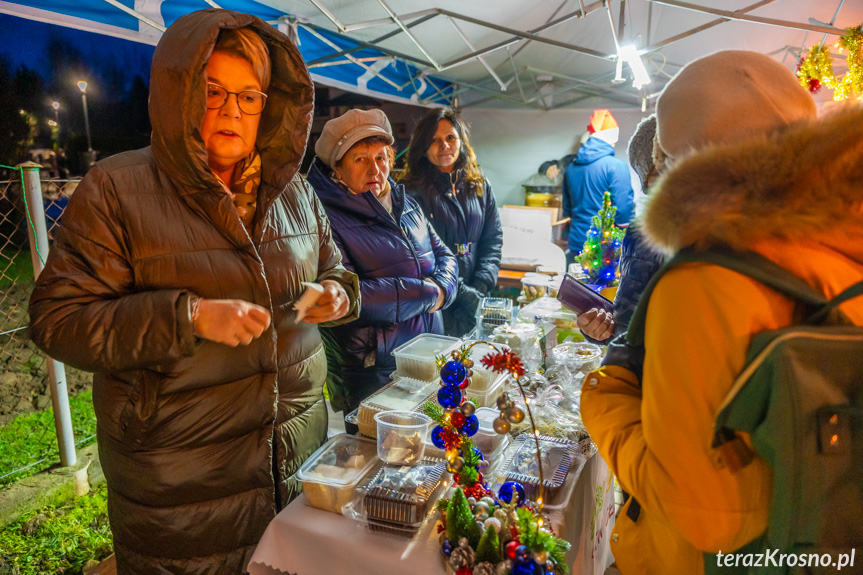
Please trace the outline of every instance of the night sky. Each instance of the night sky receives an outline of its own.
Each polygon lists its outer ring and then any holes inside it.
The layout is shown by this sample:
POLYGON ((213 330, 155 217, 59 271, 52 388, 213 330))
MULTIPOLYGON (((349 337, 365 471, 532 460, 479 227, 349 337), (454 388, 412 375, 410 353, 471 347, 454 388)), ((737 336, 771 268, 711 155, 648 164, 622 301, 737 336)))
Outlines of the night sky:
POLYGON ((11 58, 13 69, 23 64, 39 73, 47 83, 51 80, 48 77, 47 45, 54 36, 67 41, 80 51, 83 56, 92 63, 96 73, 109 62, 119 62, 128 70, 130 79, 137 74, 148 80, 154 47, 149 45, 26 19, 0 14, 0 52, 11 58))

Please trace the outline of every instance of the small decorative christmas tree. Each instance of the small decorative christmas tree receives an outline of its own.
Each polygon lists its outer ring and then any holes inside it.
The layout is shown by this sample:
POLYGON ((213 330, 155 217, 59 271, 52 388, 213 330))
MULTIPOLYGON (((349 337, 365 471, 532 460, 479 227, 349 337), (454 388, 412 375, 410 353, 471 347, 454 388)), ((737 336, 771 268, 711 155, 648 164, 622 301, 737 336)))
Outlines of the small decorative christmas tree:
POLYGON ((446 528, 448 540, 458 542, 461 537, 467 538, 472 547, 476 547, 480 540, 482 532, 474 517, 467 499, 461 489, 457 489, 449 503, 446 514, 446 528))
POLYGON ((498 531, 490 524, 486 529, 479 541, 477 549, 477 562, 488 562, 495 565, 502 560, 498 531))
POLYGON ((580 262, 585 273, 589 278, 589 283, 610 286, 617 286, 619 275, 618 268, 622 242, 625 231, 615 225, 614 220, 617 208, 612 206, 610 193, 605 191, 602 208, 592 219, 592 224, 587 233, 587 239, 579 258, 580 262))

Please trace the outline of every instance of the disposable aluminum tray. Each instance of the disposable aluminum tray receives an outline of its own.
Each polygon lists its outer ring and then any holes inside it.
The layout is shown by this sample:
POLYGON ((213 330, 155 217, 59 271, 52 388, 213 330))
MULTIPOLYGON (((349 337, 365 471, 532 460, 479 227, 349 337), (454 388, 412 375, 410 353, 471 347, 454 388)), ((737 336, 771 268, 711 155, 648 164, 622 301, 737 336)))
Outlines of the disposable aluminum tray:
MULTIPOLYGON (((581 453, 578 444, 567 440, 546 436, 539 436, 538 440, 543 451, 543 467, 544 475, 542 484, 545 488, 545 500, 550 501, 556 498, 573 464, 577 459, 581 465, 586 458, 581 453)), ((510 481, 517 481, 523 485, 528 499, 535 500, 539 493, 540 481, 537 468, 536 473, 524 473, 519 471, 519 462, 535 460, 536 456, 536 447, 532 433, 523 433, 516 438, 499 467, 499 475, 510 481)))
POLYGON ((396 475, 402 471, 398 468, 390 467, 382 467, 369 482, 365 490, 364 507, 369 528, 374 531, 380 531, 397 535, 412 535, 419 529, 430 510, 431 511, 447 484, 445 473, 445 465, 442 460, 426 458, 422 460, 419 466, 410 469, 415 473, 417 468, 426 466, 429 470, 424 482, 410 493, 377 485, 387 474, 396 475))

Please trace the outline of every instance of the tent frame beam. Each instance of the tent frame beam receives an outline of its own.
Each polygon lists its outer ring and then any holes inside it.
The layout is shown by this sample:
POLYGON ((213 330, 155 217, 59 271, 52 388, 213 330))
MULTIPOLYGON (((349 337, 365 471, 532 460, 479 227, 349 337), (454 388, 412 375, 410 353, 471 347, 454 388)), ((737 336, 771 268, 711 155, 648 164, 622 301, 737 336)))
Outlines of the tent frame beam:
POLYGON ((730 20, 733 20, 763 24, 799 30, 817 32, 832 35, 844 35, 846 31, 842 29, 831 26, 820 26, 776 19, 744 15, 736 12, 705 7, 692 4, 678 0, 647 0, 648 2, 675 7, 687 10, 721 16, 730 20))
MULTIPOLYGON (((686 38, 700 32, 732 20, 728 18, 720 18, 710 22, 668 38, 646 47, 639 51, 645 54, 653 52, 673 43, 686 38)), ((733 12, 736 14, 745 14, 772 3, 777 0, 761 0, 761 1, 733 12)))

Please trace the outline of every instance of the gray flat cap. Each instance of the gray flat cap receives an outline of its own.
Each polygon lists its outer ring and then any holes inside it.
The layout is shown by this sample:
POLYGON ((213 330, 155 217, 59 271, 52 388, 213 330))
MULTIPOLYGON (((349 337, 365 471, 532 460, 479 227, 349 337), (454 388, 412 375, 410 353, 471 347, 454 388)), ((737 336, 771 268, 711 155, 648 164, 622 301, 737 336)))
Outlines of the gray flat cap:
POLYGON ((331 120, 325 124, 321 135, 315 145, 315 153, 327 166, 333 167, 353 145, 365 138, 372 136, 384 136, 391 146, 394 140, 390 123, 386 115, 380 109, 364 110, 352 109, 339 117, 331 120))

